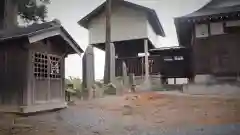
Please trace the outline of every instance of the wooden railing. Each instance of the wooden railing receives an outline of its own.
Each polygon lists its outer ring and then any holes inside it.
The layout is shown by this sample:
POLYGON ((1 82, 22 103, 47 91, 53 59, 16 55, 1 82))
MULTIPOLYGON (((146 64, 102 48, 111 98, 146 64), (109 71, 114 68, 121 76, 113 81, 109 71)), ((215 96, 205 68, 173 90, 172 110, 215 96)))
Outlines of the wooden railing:
MULTIPOLYGON (((190 62, 188 58, 189 57, 184 57, 184 59, 183 60, 179 60, 165 61, 164 60, 163 56, 156 55, 154 56, 149 56, 149 74, 152 75, 158 75, 160 74, 165 77, 172 78, 188 78, 190 75, 191 77, 191 69, 190 62)), ((145 74, 145 67, 144 65, 145 61, 144 57, 130 57, 128 58, 117 58, 116 61, 116 76, 122 76, 122 64, 123 60, 126 64, 127 68, 127 73, 134 73, 136 77, 137 76, 144 76, 145 74)))
MULTIPOLYGON (((127 67, 127 73, 134 73, 136 77, 137 76, 143 76, 145 73, 145 67, 144 65, 145 61, 144 57, 129 57, 127 58, 117 58, 116 61, 116 76, 121 76, 122 74, 122 62, 125 62, 127 67)), ((160 56, 149 56, 149 71, 150 75, 153 75, 160 74, 161 68, 160 66, 162 62, 160 56)))

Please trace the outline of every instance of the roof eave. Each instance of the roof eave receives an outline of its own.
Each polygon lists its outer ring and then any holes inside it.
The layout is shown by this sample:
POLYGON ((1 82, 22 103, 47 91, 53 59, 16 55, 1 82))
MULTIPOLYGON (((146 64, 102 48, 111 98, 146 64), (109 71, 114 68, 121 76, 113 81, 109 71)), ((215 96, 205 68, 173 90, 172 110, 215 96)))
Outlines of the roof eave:
POLYGON ((156 31, 156 34, 163 37, 166 37, 166 35, 162 27, 161 26, 160 30, 156 31))
MULTIPOLYGON (((52 30, 56 30, 59 29, 67 36, 77 49, 80 53, 81 53, 85 52, 83 50, 70 35, 62 26, 56 26, 49 28, 40 30, 33 32, 25 34, 13 36, 12 37, 0 38, 0 42, 8 40, 11 40, 23 38, 28 38, 32 36, 47 32, 52 30)), ((59 34, 60 36, 62 35, 60 34, 59 34)), ((28 41, 29 43, 29 40, 28 41)))
MULTIPOLYGON (((167 36, 165 34, 165 32, 161 24, 156 12, 154 11, 156 10, 149 9, 150 11, 150 16, 151 14, 156 24, 156 28, 155 26, 154 31, 157 33, 155 34, 162 36, 163 37, 167 36)), ((154 26, 153 24, 152 27, 154 26)))
POLYGON ((100 11, 105 7, 106 2, 103 2, 101 5, 96 8, 91 12, 84 17, 80 20, 78 22, 79 25, 87 29, 88 29, 89 18, 90 18, 96 14, 100 11))
POLYGON ((86 29, 88 29, 88 24, 87 26, 88 22, 84 19, 81 20, 77 22, 80 26, 81 26, 86 29))
POLYGON ((79 51, 81 53, 85 52, 83 50, 78 44, 71 36, 62 26, 60 27, 61 29, 71 41, 74 45, 79 51))

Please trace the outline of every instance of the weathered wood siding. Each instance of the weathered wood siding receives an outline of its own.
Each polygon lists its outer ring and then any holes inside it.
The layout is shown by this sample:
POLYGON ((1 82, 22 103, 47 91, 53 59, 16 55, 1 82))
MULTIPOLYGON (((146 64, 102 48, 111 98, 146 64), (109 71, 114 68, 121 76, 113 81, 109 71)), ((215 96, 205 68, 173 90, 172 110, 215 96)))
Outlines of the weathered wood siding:
MULTIPOLYGON (((30 87, 29 91, 33 96, 31 100, 31 104, 38 104, 55 101, 64 101, 64 92, 65 88, 64 81, 64 72, 65 68, 64 64, 65 60, 65 54, 67 49, 65 45, 63 43, 65 42, 59 42, 59 40, 55 37, 56 38, 51 38, 51 40, 47 39, 42 41, 36 42, 30 45, 30 54, 28 54, 33 56, 35 52, 39 52, 41 53, 48 54, 56 56, 61 57, 60 64, 60 68, 61 78, 57 79, 54 79, 49 77, 41 79, 36 79, 32 70, 32 75, 30 71, 30 78, 32 78, 29 83, 30 87)), ((31 56, 29 60, 30 67, 34 68, 34 64, 30 61, 32 61, 31 56)))
POLYGON ((195 72, 198 74, 207 74, 211 73, 216 74, 226 74, 237 75, 237 74, 240 70, 240 58, 239 60, 240 54, 239 52, 240 48, 240 37, 239 39, 240 34, 222 34, 224 35, 209 36, 211 37, 203 38, 199 38, 195 39, 195 42, 193 46, 194 58, 195 62, 195 72))
MULTIPOLYGON (((111 37, 112 41, 119 41, 137 39, 148 38, 148 31, 147 24, 148 22, 146 14, 143 12, 136 11, 132 9, 123 6, 114 8, 112 15, 111 22, 112 20, 112 35, 111 37)), ((105 41, 105 17, 104 13, 103 13, 91 21, 89 25, 89 43, 91 44, 104 43, 105 41)))
MULTIPOLYGON (((4 16, 3 23, 4 23, 3 27, 6 28, 11 28, 17 26, 18 22, 17 21, 18 9, 17 2, 14 0, 1 0, 6 2, 3 4, 5 4, 4 11, 5 11, 4 16)), ((2 5, 2 2, 1 3, 2 5)))
POLYGON ((27 87, 27 83, 26 74, 27 76, 26 70, 28 53, 27 49, 23 47, 24 42, 18 41, 20 42, 11 42, 1 43, 0 56, 0 64, 1 62, 0 69, 0 103, 6 105, 21 105, 23 102, 23 92, 26 88, 27 87))
MULTIPOLYGON (((149 58, 149 74, 152 75, 160 75, 160 73, 162 77, 171 78, 188 78, 192 76, 192 72, 190 66, 190 55, 189 57, 190 52, 188 53, 187 51, 191 51, 187 49, 187 50, 171 52, 169 51, 161 52, 160 54, 162 55, 150 55, 149 58), (174 60, 174 56, 182 56, 184 60, 174 60), (164 60, 165 56, 169 57, 170 56, 173 60, 174 61, 166 61, 164 60)), ((127 73, 134 73, 136 77, 137 76, 144 76, 145 74, 145 70, 144 61, 145 63, 144 57, 129 57, 125 58, 117 58, 116 61, 116 76, 122 76, 122 62, 124 61, 126 64, 127 69, 127 73)))
POLYGON ((5 0, 1 0, 0 3, 0 28, 2 29, 4 26, 4 13, 5 9, 4 11, 5 0))

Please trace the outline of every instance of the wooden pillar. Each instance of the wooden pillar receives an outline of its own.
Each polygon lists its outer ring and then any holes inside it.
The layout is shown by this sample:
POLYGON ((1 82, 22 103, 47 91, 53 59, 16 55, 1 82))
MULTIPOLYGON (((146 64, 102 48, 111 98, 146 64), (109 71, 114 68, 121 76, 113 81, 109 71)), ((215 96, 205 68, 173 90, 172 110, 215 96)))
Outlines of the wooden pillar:
MULTIPOLYGON (((107 0, 106 3, 106 29, 105 50, 105 61, 104 78, 104 83, 107 84, 112 83, 111 77, 114 75, 112 75, 112 71, 111 67, 112 69, 111 63, 112 65, 111 59, 112 61, 111 55, 112 57, 112 53, 111 51, 113 50, 111 44, 111 20, 112 4, 112 0, 107 0)), ((114 54, 114 59, 115 57, 115 52, 114 54)), ((115 76, 115 71, 114 74, 115 76)), ((115 48, 114 49, 115 51, 115 48)))
POLYGON ((176 86, 176 78, 174 78, 174 83, 176 86))
POLYGON ((27 81, 26 85, 26 88, 23 89, 23 101, 22 106, 27 106, 31 105, 35 102, 35 98, 34 94, 35 90, 34 83, 35 85, 35 78, 33 74, 34 72, 32 66, 33 68, 32 58, 33 60, 33 53, 32 51, 28 51, 27 62, 27 67, 26 78, 27 76, 26 81, 27 81))
POLYGON ((148 55, 148 41, 146 38, 144 41, 144 46, 145 60, 145 81, 148 81, 149 79, 149 68, 148 55))
POLYGON ((126 63, 124 60, 122 63, 122 72, 123 84, 125 88, 128 84, 128 79, 127 68, 126 63))
POLYGON ((129 73, 129 80, 131 88, 131 92, 136 92, 136 84, 135 75, 131 73, 130 75, 129 73))
POLYGON ((161 82, 162 84, 166 84, 166 78, 162 76, 161 77, 161 82))
POLYGON ((111 43, 110 46, 109 45, 106 49, 106 57, 105 55, 106 59, 105 63, 104 76, 104 82, 105 84, 114 83, 115 81, 115 58, 116 60, 115 55, 115 47, 113 43, 111 43))
POLYGON ((195 83, 195 77, 191 77, 189 78, 188 79, 188 83, 195 83))
POLYGON ((2 0, 2 2, 0 4, 4 4, 3 8, 4 7, 3 11, 1 8, 1 12, 2 12, 4 13, 0 13, 2 17, 0 19, 3 19, 1 20, 0 21, 0 29, 8 29, 14 27, 12 26, 17 26, 18 21, 17 23, 18 9, 17 2, 14 0, 2 0))

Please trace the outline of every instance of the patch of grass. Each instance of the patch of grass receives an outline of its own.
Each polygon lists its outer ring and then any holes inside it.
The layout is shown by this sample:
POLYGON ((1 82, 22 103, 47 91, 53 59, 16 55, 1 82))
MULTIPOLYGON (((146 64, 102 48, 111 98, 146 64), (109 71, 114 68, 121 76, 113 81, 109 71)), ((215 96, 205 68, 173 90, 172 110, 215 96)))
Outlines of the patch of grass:
POLYGON ((116 90, 117 90, 115 85, 111 83, 109 84, 104 86, 104 94, 112 95, 116 95, 116 90))

